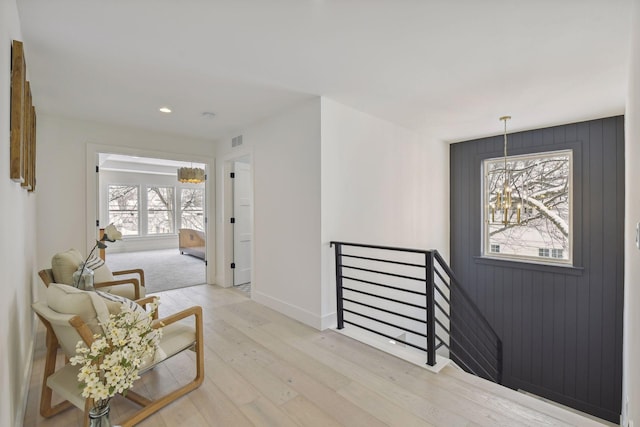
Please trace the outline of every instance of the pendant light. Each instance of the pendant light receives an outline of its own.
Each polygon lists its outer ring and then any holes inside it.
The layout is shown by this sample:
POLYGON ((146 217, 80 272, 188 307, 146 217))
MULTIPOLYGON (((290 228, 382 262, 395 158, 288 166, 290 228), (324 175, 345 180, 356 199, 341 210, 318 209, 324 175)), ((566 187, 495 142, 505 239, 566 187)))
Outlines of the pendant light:
POLYGON ((196 184, 201 183, 205 181, 205 173, 204 169, 200 168, 187 167, 183 167, 178 169, 177 174, 178 181, 182 183, 191 183, 196 184))
POLYGON ((494 202, 490 204, 491 216, 491 223, 496 223, 495 218, 497 213, 498 217, 502 217, 500 221, 503 225, 514 224, 520 224, 521 220, 522 203, 519 203, 514 207, 512 194, 514 189, 512 177, 507 160, 508 156, 507 147, 507 120, 511 120, 511 116, 502 116, 499 120, 504 122, 504 156, 503 161, 504 165, 503 174, 503 184, 501 189, 495 193, 495 198, 494 202))

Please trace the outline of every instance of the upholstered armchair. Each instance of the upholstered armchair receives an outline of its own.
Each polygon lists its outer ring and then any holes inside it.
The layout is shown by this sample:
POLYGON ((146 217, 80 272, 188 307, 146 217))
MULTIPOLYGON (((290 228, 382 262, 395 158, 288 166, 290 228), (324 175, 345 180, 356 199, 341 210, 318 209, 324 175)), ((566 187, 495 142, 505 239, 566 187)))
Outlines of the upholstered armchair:
MULTIPOLYGON (((46 328, 46 345, 47 349, 41 395, 40 412, 43 417, 50 417, 72 406, 79 408, 85 412, 83 425, 88 426, 88 413, 91 404, 90 400, 83 397, 77 378, 80 367, 67 363, 56 371, 56 357, 59 346, 68 360, 75 355, 77 342, 82 340, 89 348, 94 339, 94 334, 102 334, 101 324, 106 324, 110 313, 114 312, 113 297, 107 298, 96 292, 81 290, 71 286, 52 283, 46 288, 46 301, 35 302, 32 307, 46 328), (65 400, 52 407, 52 396, 54 392, 65 400)), ((140 375, 171 357, 185 350, 190 349, 195 351, 196 374, 192 381, 152 400, 129 389, 124 396, 143 407, 125 420, 114 420, 123 427, 135 425, 170 403, 201 385, 204 379, 203 332, 202 307, 194 306, 158 320, 154 324, 162 328, 162 335, 159 346, 154 357, 140 371, 140 375), (193 323, 189 322, 189 318, 193 318, 193 323)), ((142 306, 153 301, 153 296, 136 301, 142 306)))
MULTIPOLYGON (((132 269, 112 272, 106 264, 102 263, 102 265, 94 270, 94 286, 98 289, 128 298, 134 300, 145 297, 146 293, 144 273, 143 269, 132 269), (126 278, 118 279, 115 278, 126 276, 126 278)), ((85 260, 79 252, 73 248, 67 251, 59 253, 53 256, 51 263, 52 268, 39 271, 39 275, 46 286, 55 283, 73 285, 73 274, 85 260)))

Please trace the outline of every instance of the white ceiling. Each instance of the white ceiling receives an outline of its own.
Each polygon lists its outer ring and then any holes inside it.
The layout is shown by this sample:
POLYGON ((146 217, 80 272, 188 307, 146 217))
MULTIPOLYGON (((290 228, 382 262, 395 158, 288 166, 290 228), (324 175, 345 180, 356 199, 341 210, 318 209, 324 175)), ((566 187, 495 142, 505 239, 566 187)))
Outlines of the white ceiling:
POLYGON ((423 133, 437 140, 456 141, 502 132, 498 116, 511 114, 510 132, 624 113, 631 0, 173 0, 18 0, 28 71, 39 112, 139 127, 210 139, 232 136, 244 127, 311 97, 323 96, 423 133), (175 111, 168 116, 157 111, 164 104, 175 111), (204 111, 215 112, 215 119, 201 116, 204 111))

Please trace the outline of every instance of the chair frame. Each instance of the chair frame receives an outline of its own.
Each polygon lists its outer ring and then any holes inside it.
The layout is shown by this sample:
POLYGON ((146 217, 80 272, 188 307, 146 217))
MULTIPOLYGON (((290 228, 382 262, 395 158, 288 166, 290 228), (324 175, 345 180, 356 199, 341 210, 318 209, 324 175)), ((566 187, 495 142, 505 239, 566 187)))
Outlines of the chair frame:
MULTIPOLYGON (((151 400, 131 390, 127 391, 125 397, 143 407, 125 420, 121 421, 118 425, 124 427, 134 426, 169 404, 200 386, 204 380, 204 348, 203 325, 203 314, 201 306, 193 306, 158 320, 158 312, 154 313, 154 328, 160 328, 191 316, 195 316, 196 337, 193 346, 187 348, 193 348, 196 354, 196 374, 193 380, 181 387, 155 400, 151 400)), ((56 371, 56 362, 59 343, 51 323, 46 318, 35 312, 46 328, 46 354, 40 404, 40 414, 47 419, 75 405, 68 401, 63 401, 52 407, 52 397, 53 391, 47 384, 47 378, 56 371)), ((69 319, 69 324, 75 329, 87 346, 91 346, 94 339, 92 332, 79 316, 74 316, 69 319)), ((88 427, 89 423, 88 413, 92 403, 91 399, 86 399, 84 410, 84 426, 88 427)), ((143 306, 153 302, 155 297, 151 296, 134 301, 143 306)), ((65 365, 69 362, 65 357, 65 365)))
MULTIPOLYGON (((140 298, 140 289, 145 287, 144 271, 141 269, 131 269, 127 270, 124 270, 112 272, 112 276, 118 276, 130 274, 138 274, 137 278, 133 277, 129 278, 111 281, 99 283, 94 283, 94 286, 97 290, 98 288, 124 284, 132 284, 134 287, 134 299, 137 300, 140 298)), ((52 269, 44 269, 37 272, 47 288, 51 283, 55 283, 53 275, 52 269)))

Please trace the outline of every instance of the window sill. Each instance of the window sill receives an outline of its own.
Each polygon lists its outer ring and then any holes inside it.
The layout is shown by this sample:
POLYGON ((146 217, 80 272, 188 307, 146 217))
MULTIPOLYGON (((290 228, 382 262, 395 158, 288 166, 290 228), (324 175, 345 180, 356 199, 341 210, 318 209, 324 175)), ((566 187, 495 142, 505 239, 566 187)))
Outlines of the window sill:
POLYGON ((530 262, 506 259, 501 259, 483 256, 476 256, 473 257, 476 264, 487 265, 509 268, 529 270, 543 272, 578 276, 582 276, 585 268, 568 265, 560 265, 536 263, 530 262))

